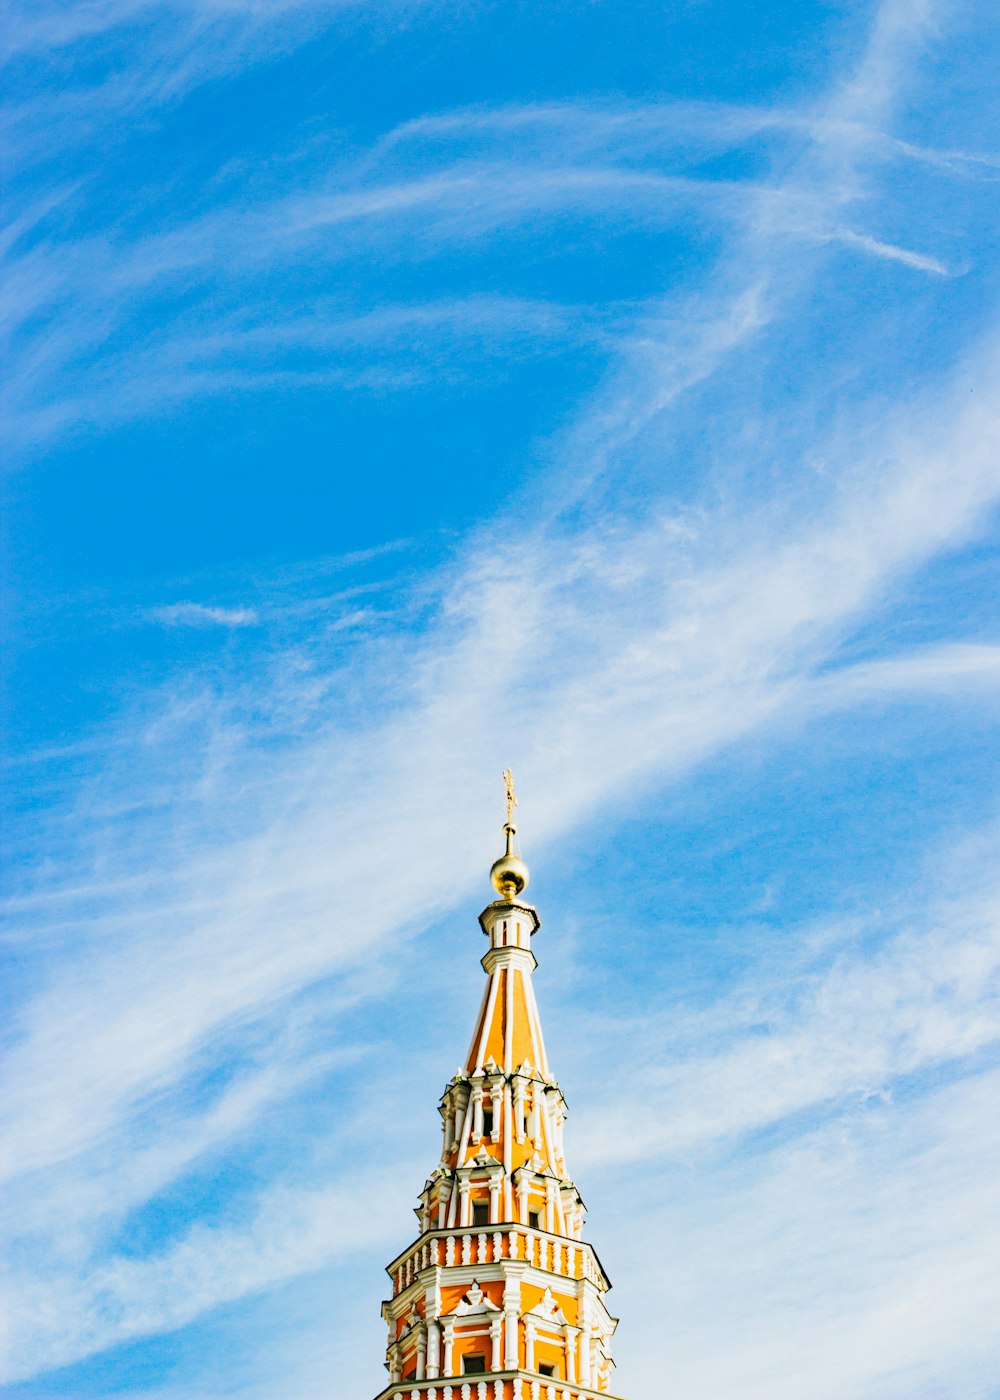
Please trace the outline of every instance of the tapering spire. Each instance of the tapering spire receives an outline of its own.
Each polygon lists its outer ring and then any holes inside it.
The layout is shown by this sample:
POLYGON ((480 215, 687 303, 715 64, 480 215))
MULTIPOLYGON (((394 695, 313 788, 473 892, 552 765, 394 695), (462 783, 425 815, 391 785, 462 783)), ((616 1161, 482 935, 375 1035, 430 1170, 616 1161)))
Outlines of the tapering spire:
POLYGON ((610 1284, 592 1247, 583 1240, 583 1203, 569 1173, 562 1146, 566 1104, 548 1063, 532 981, 536 961, 530 944, 540 924, 535 909, 521 898, 529 872, 514 848, 516 792, 509 768, 505 773, 507 809, 505 852, 493 865, 490 876, 499 896, 479 916, 490 945, 481 960, 487 979, 468 1057, 446 1087, 440 1105, 442 1140, 440 1160, 424 1186, 419 1205, 420 1235, 388 1266, 394 1291, 382 1308, 388 1331, 386 1361, 390 1381, 379 1400, 560 1400, 609 1400, 613 1365, 610 1343, 616 1324, 604 1300, 610 1284))

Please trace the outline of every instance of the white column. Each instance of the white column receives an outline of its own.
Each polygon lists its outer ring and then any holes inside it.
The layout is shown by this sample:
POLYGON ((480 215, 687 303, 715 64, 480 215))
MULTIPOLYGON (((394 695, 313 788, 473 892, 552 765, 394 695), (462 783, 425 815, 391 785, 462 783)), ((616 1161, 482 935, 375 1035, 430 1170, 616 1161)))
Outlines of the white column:
POLYGON ((529 1371, 535 1371, 535 1366, 534 1348, 535 1344, 535 1321, 529 1316, 525 1321, 525 1369, 529 1371))
POLYGON ((490 1222, 494 1224, 499 1222, 501 1218, 500 1211, 500 1199, 501 1183, 499 1179, 495 1177, 490 1180, 489 1186, 490 1206, 490 1222))
POLYGON ((492 1136, 494 1141, 500 1136, 501 1126, 503 1092, 502 1083, 498 1081, 490 1090, 493 1119, 493 1131, 492 1136))
POLYGON ((470 1201, 470 1184, 466 1179, 459 1182, 459 1224, 461 1228, 467 1228, 470 1223, 471 1208, 470 1201))
POLYGON ((505 1335, 504 1370, 515 1370, 519 1368, 518 1326, 521 1301, 520 1278, 508 1278, 505 1284, 503 1303, 505 1315, 505 1335))
POLYGON ((592 1386, 590 1306, 586 1286, 581 1285, 579 1293, 579 1320, 580 1324, 579 1381, 582 1386, 588 1387, 592 1386))
POLYGON ((426 1379, 426 1368, 427 1340, 425 1330, 422 1328, 418 1334, 417 1343, 417 1353, 416 1380, 420 1381, 426 1379))
POLYGON ((524 1085, 522 1079, 518 1078, 514 1081, 513 1092, 514 1133, 517 1143, 523 1143, 525 1132, 524 1095, 524 1085))
POLYGON ((554 1205, 555 1183, 551 1178, 547 1178, 545 1183, 546 1193, 545 1220, 545 1228, 547 1232, 554 1233, 555 1229, 555 1216, 554 1205))
MULTIPOLYGON (((459 1141, 457 1157, 457 1165, 460 1167, 464 1166, 466 1151, 472 1126, 473 1113, 471 1102, 467 1099, 462 1120, 461 1135, 459 1141)), ((449 1214, 449 1227, 454 1223, 453 1216, 449 1214)), ((455 1198, 453 1194, 453 1203, 455 1198)))
POLYGON ((585 1386, 592 1387, 594 1382, 594 1353, 593 1336, 590 1327, 584 1329, 581 1336, 580 1353, 580 1383, 585 1386))
POLYGON ((503 1369, 501 1360, 503 1321, 499 1316, 490 1321, 491 1354, 490 1370, 495 1372, 503 1369))
POLYGON ((526 1175, 522 1169, 518 1176, 517 1188, 518 1212, 518 1218, 521 1224, 526 1226, 528 1222, 528 1205, 529 1183, 526 1175))
POLYGON ((427 1322, 427 1342, 426 1375, 428 1379, 437 1379, 441 1373, 440 1342, 440 1326, 436 1320, 432 1319, 427 1322))
POLYGON ((476 1085, 473 1091, 473 1122, 472 1133, 474 1138, 478 1140, 483 1137, 483 1093, 481 1085, 476 1085))
POLYGON ((532 1085, 532 1100, 529 1112, 528 1135, 536 1144, 541 1141, 540 1110, 539 1098, 541 1091, 541 1087, 536 1080, 532 1085))
POLYGON ((580 1329, 567 1323, 565 1328, 566 1362, 566 1379, 571 1384, 576 1384, 576 1359, 577 1341, 580 1334, 580 1329))
POLYGON ((442 1375, 449 1378, 453 1373, 453 1358, 454 1322, 451 1317, 442 1318, 443 1339, 442 1375))

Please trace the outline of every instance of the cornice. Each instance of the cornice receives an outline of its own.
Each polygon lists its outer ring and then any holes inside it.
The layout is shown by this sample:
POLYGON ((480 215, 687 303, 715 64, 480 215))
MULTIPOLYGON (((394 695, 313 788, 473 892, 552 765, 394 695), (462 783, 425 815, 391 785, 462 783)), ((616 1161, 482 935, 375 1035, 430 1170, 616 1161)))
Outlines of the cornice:
POLYGON ((541 921, 534 906, 518 900, 508 901, 500 899, 490 903, 479 915, 479 922, 485 935, 489 935, 491 925, 495 924, 498 920, 505 917, 510 918, 520 914, 527 914, 532 923, 531 933, 536 932, 540 926, 541 921))
POLYGON ((481 964, 488 975, 492 975, 497 967, 510 966, 533 972, 537 970, 538 962, 531 948, 508 946, 489 948, 481 959, 481 964))

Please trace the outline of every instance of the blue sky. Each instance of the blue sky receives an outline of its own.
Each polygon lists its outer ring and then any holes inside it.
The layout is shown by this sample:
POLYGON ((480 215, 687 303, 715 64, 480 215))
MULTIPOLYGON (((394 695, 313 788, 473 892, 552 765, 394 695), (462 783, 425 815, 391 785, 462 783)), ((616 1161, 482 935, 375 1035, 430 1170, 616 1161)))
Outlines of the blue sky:
POLYGON ((1000 1396, 1000 1143, 998 793, 1000 402, 997 235, 1000 182, 1000 31, 983 3, 455 5, 15 0, 7 32, 4 424, 5 1002, 3 1095, 4 1393, 14 1400, 295 1400, 374 1395, 383 1385, 382 1268, 413 1233, 412 1202, 437 1156, 436 1097, 464 1050, 481 987, 479 913, 498 840, 502 767, 518 774, 523 847, 540 913, 538 992, 552 1060, 571 1105, 567 1145, 620 1316, 618 1389, 637 1400, 983 1400, 1000 1396))

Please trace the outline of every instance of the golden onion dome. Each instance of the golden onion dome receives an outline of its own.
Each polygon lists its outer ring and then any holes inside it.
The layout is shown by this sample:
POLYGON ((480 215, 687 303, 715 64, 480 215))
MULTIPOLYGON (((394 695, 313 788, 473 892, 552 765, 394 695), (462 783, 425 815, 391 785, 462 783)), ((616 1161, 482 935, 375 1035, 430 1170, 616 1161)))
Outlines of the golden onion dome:
POLYGON ((514 853, 513 840, 517 828, 509 822, 504 828, 506 836, 506 852, 493 863, 490 873, 491 881, 498 892, 504 899, 512 899, 521 894, 527 885, 529 878, 528 868, 521 858, 514 853))

